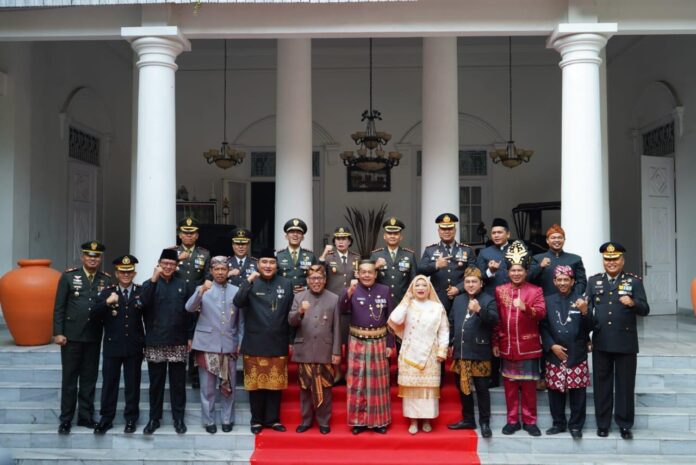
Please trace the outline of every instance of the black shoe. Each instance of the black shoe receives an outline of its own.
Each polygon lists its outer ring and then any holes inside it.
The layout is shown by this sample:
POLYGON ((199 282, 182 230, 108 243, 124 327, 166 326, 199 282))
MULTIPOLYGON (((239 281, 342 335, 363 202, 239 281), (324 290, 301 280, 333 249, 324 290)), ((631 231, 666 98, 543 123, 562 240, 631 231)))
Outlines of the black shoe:
POLYGON ((99 435, 104 435, 113 426, 111 422, 108 422, 101 420, 94 429, 94 434, 99 435))
POLYGON ((184 434, 187 432, 187 428, 183 420, 174 420, 174 428, 176 433, 179 434, 184 434))
POLYGON ((366 431, 367 427, 363 426, 353 426, 351 430, 352 432, 352 434, 356 435, 366 431))
POLYGON ((143 434, 148 435, 149 435, 153 434, 156 430, 160 428, 160 424, 159 420, 156 420, 150 419, 147 424, 143 430, 143 434))
POLYGON ((447 425, 447 428, 453 430, 474 429, 476 429, 476 423, 472 421, 462 419, 456 423, 447 425))
POLYGON ((93 420, 78 420, 77 424, 78 426, 87 428, 92 429, 96 428, 98 424, 99 423, 93 420))
POLYGON ((210 434, 214 434, 217 432, 217 428, 215 424, 210 424, 212 425, 206 425, 205 428, 206 432, 210 434))
POLYGON ((523 429, 528 432, 529 435, 532 436, 536 437, 541 436, 541 432, 537 425, 535 424, 523 424, 523 429))
POLYGON ((607 437, 609 434, 609 429, 607 428, 598 428, 597 431, 597 436, 602 437, 607 437))
POLYGON ((307 431, 311 428, 311 425, 306 425, 302 424, 298 426, 297 425, 296 432, 299 433, 303 433, 307 431))
POLYGON ((58 434, 65 435, 70 434, 71 430, 71 422, 69 421, 64 421, 60 423, 58 430, 58 434))
POLYGON ((481 423, 480 427, 481 431, 481 434, 483 438, 491 438, 492 436, 492 432, 489 424, 487 423, 481 423))
POLYGON ((557 426, 553 426, 547 430, 546 431, 546 435, 554 435, 562 433, 566 431, 566 428, 562 428, 557 426))
POLYGON ((124 433, 134 433, 136 430, 136 422, 132 420, 130 420, 126 422, 126 424, 124 428, 124 433))
POLYGON ((507 435, 511 435, 520 430, 522 426, 518 423, 514 424, 509 423, 504 426, 502 430, 502 434, 507 435))
POLYGON ((631 440, 633 439, 633 435, 630 429, 628 428, 620 428, 620 434, 622 439, 627 440, 631 440))
POLYGON ((222 431, 225 432, 231 432, 233 428, 234 423, 223 423, 222 426, 222 431))
POLYGON ((576 429, 570 429, 570 433, 572 438, 577 439, 581 439, 582 437, 582 430, 576 429))
POLYGON ((256 425, 251 425, 250 429, 253 434, 258 434, 262 431, 263 427, 263 426, 259 424, 254 424, 256 425))
POLYGON ((283 424, 279 423, 275 423, 269 427, 271 428, 271 429, 278 432, 285 432, 286 430, 286 428, 283 424))
POLYGON ((386 434, 387 430, 387 427, 385 426, 381 426, 383 427, 377 427, 373 429, 374 431, 375 432, 381 434, 386 434))
POLYGON ((329 434, 331 430, 330 427, 331 426, 321 426, 320 424, 319 429, 320 433, 324 435, 329 434))

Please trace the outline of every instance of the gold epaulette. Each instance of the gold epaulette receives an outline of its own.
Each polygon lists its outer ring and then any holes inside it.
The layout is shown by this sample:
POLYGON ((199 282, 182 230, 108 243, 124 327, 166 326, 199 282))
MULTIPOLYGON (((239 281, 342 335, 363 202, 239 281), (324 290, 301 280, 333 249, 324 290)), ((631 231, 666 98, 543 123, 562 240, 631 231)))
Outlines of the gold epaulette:
POLYGON ((403 247, 402 248, 402 249, 408 252, 410 252, 414 254, 415 256, 415 251, 409 248, 403 247))
POLYGON ((384 247, 380 247, 380 248, 375 249, 370 252, 372 253, 379 252, 384 250, 384 247))
POLYGON ((110 278, 112 277, 111 274, 110 274, 107 272, 102 272, 103 274, 110 278))
POLYGON ((80 268, 76 267, 72 267, 74 268, 68 268, 64 271, 67 273, 68 272, 73 272, 78 270, 80 268))

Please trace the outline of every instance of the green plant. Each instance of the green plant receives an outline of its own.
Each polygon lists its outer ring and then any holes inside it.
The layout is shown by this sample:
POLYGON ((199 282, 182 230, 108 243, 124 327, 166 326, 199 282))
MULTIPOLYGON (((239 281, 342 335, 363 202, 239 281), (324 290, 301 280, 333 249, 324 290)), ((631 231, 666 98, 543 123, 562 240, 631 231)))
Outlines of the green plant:
POLYGON ((348 222, 353 232, 354 244, 356 251, 360 254, 362 258, 369 258, 376 245, 386 212, 387 204, 383 204, 379 209, 370 208, 365 212, 353 207, 346 207, 347 214, 345 216, 346 221, 348 222))

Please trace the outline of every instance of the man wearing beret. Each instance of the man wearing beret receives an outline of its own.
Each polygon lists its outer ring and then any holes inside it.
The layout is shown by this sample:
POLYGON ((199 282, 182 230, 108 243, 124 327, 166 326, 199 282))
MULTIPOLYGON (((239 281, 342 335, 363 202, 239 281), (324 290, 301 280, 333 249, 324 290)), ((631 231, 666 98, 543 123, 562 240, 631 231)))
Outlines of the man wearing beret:
POLYGON ((228 282, 239 287, 243 281, 249 277, 249 275, 258 269, 257 259, 251 256, 249 252, 251 247, 252 234, 248 229, 242 228, 237 228, 232 231, 231 239, 232 241, 233 256, 229 258, 229 263, 228 282))
POLYGON ((174 428, 177 434, 183 434, 187 430, 184 419, 186 400, 185 386, 186 366, 189 350, 189 327, 190 321, 185 306, 188 296, 185 280, 175 275, 179 257, 175 249, 164 249, 151 278, 142 285, 141 297, 145 310, 146 344, 144 357, 147 361, 150 384, 149 392, 150 410, 150 418, 142 433, 149 435, 154 433, 160 426, 163 407, 165 382, 169 371, 169 382, 170 398, 174 428))
MULTIPOLYGON (((177 230, 180 241, 180 245, 172 247, 177 253, 178 257, 178 266, 174 275, 185 280, 187 297, 192 295, 196 287, 203 283, 209 268, 210 254, 208 250, 197 245, 197 241, 199 237, 199 224, 193 217, 187 217, 179 222, 177 230)), ((192 387, 199 388, 198 372, 194 363, 194 355, 192 351, 188 360, 188 374, 192 387)), ((190 321, 189 338, 193 339, 193 329, 195 326, 197 314, 193 314, 189 316, 190 321)))
POLYGON ((109 283, 110 275, 99 271, 105 246, 97 241, 90 241, 82 244, 81 267, 67 269, 59 279, 55 301, 53 326, 54 342, 61 347, 62 380, 61 387, 61 406, 59 434, 69 434, 76 404, 78 404, 78 425, 93 429, 97 423, 93 420, 95 388, 97 379, 102 332, 102 326, 92 317, 97 296, 109 283))
POLYGON ((306 224, 302 219, 294 218, 285 223, 284 230, 288 244, 286 248, 282 249, 277 252, 277 266, 279 275, 290 280, 294 293, 300 292, 306 288, 306 278, 310 266, 317 263, 317 259, 312 251, 301 247, 307 228, 306 224))
POLYGON ((557 287, 554 283, 554 270, 557 266, 561 265, 570 267, 573 273, 574 279, 574 284, 573 291, 579 295, 583 294, 587 284, 587 280, 584 265, 580 256, 564 251, 563 247, 565 243, 565 232, 560 225, 554 224, 546 231, 546 242, 549 247, 548 251, 541 254, 534 255, 530 269, 529 278, 530 282, 539 285, 542 289, 545 296, 558 293, 557 287))
POLYGON ((443 213, 437 217, 435 221, 438 227, 439 242, 426 247, 418 266, 419 273, 429 276, 440 300, 448 313, 452 304, 452 300, 459 292, 455 287, 463 282, 463 274, 467 267, 475 264, 476 259, 475 252, 470 246, 460 243, 455 240, 458 217, 451 213, 443 213))
POLYGON ((495 288, 499 285, 509 282, 505 255, 510 244, 509 242, 510 234, 508 222, 504 219, 500 218, 494 218, 491 225, 490 236, 492 244, 479 252, 476 263, 482 273, 485 283, 483 291, 491 295, 495 295, 495 288))
POLYGON ((395 305, 401 302, 411 282, 416 275, 417 261, 414 251, 400 246, 403 236, 402 231, 405 227, 404 223, 396 217, 391 217, 382 224, 384 232, 383 236, 386 246, 372 251, 370 259, 374 261, 378 272, 376 281, 389 287, 392 299, 395 305))
POLYGON ((293 288, 291 282, 277 273, 278 267, 276 257, 272 249, 262 249, 258 259, 258 271, 253 272, 241 285, 233 300, 235 306, 242 309, 245 325, 241 348, 243 356, 244 385, 249 394, 251 414, 251 432, 258 435, 265 426, 282 433, 287 430, 280 420, 280 405, 282 390, 287 388, 288 375, 287 371, 290 328, 288 318, 293 300, 293 288))
POLYGON ((588 281, 585 304, 593 318, 593 332, 592 336, 593 352, 593 378, 595 413, 597 425, 597 435, 601 437, 608 436, 613 407, 615 421, 619 427, 621 437, 628 440, 633 438, 631 430, 634 420, 634 397, 638 347, 637 324, 637 316, 647 316, 650 310, 642 281, 638 276, 623 271, 625 247, 615 242, 606 242, 599 249, 603 257, 604 273, 594 275, 588 281))
POLYGON ((100 435, 106 433, 112 426, 116 414, 120 377, 123 368, 125 391, 125 404, 124 415, 126 422, 124 433, 135 433, 139 413, 141 370, 145 340, 143 324, 143 306, 140 296, 140 286, 132 282, 136 276, 135 267, 139 260, 132 255, 124 255, 113 260, 117 283, 104 289, 98 296, 94 316, 102 322, 104 329, 101 406, 100 411, 101 418, 93 433, 100 435))

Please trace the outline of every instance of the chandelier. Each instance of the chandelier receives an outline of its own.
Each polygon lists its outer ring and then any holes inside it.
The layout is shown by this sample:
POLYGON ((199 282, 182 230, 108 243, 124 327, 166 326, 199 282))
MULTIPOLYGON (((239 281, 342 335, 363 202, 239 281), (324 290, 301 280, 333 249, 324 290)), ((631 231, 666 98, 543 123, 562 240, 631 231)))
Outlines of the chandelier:
POLYGON ((520 149, 515 146, 512 136, 512 58, 511 45, 512 37, 509 37, 508 44, 508 67, 509 89, 509 136, 505 148, 496 149, 490 152, 490 156, 494 164, 500 163, 509 168, 513 168, 523 163, 529 162, 534 152, 533 150, 520 149))
POLYGON ((377 131, 375 121, 382 120, 381 113, 373 108, 373 65, 372 38, 369 38, 369 109, 362 113, 361 122, 367 121, 365 131, 358 131, 351 134, 351 138, 359 148, 356 150, 357 156, 351 151, 344 151, 339 155, 346 167, 356 167, 364 171, 377 171, 394 167, 399 165, 402 154, 397 151, 386 152, 384 147, 391 139, 391 134, 381 131, 377 131))
POLYGON ((209 165, 215 163, 219 168, 226 169, 239 164, 244 160, 246 153, 232 148, 227 141, 226 132, 227 106, 227 41, 224 39, 223 95, 223 140, 220 149, 213 148, 203 153, 203 156, 209 165))

